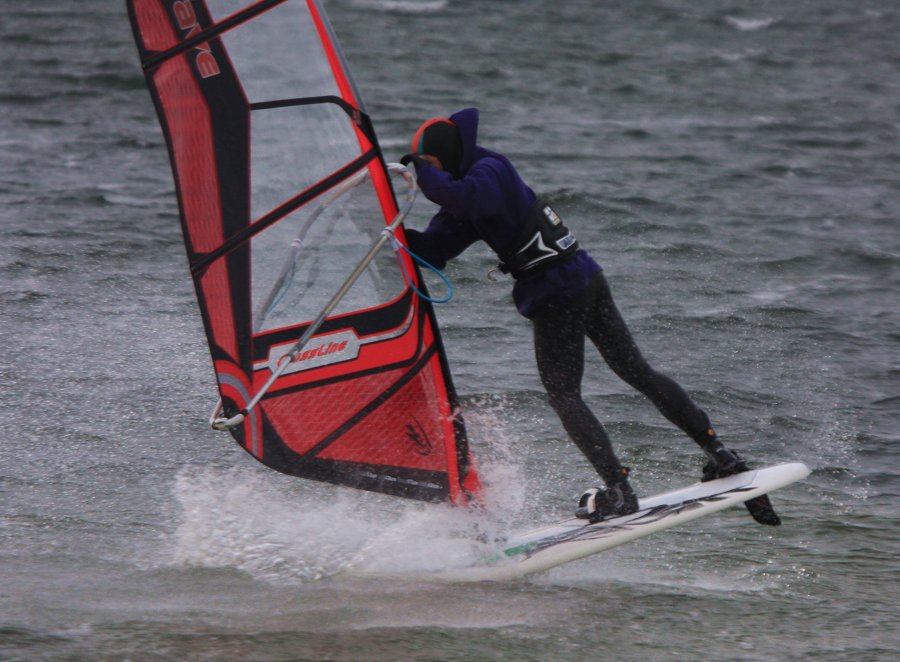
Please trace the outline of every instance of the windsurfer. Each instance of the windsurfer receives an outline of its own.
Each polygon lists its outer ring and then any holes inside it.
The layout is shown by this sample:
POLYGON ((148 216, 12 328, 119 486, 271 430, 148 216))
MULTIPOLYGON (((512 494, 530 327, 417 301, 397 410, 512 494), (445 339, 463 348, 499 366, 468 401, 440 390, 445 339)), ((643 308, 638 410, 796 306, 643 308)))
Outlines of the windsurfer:
MULTIPOLYGON (((535 352, 539 374, 553 407, 567 432, 606 485, 586 491, 575 514, 593 521, 637 511, 639 502, 628 480, 628 473, 615 454, 606 431, 581 397, 585 336, 594 343, 611 369, 622 379, 649 398, 667 419, 689 435, 704 451, 708 460, 703 472, 705 480, 747 471, 747 465, 720 441, 707 416, 673 379, 653 369, 642 355, 615 304, 601 268, 577 243, 550 205, 536 196, 505 156, 476 145, 479 113, 471 107, 446 118, 435 118, 424 123, 413 137, 412 152, 402 157, 403 164, 414 163, 422 193, 441 208, 422 232, 406 228, 409 249, 439 269, 476 241, 483 240, 500 256, 499 269, 514 276, 513 298, 518 311, 533 322, 535 352)), ((749 509, 760 522, 775 524, 778 518, 767 501, 749 509)))

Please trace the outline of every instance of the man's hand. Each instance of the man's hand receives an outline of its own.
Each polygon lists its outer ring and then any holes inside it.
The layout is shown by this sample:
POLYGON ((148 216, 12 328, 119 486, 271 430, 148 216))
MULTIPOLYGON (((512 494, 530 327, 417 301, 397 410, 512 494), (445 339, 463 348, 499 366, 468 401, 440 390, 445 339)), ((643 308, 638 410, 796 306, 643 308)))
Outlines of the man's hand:
POLYGON ((439 158, 435 156, 427 154, 416 154, 410 153, 405 155, 401 158, 400 163, 405 166, 412 161, 417 166, 427 164, 432 166, 440 170, 444 170, 442 164, 439 158))
POLYGON ((400 162, 403 166, 407 166, 411 162, 417 165, 424 162, 420 154, 408 153, 401 157, 400 162))

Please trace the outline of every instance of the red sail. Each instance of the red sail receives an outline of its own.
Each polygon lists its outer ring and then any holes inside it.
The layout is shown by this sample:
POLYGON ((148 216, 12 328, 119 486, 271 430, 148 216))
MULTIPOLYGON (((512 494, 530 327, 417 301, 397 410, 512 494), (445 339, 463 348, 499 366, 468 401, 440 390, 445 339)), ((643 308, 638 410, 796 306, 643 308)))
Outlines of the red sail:
MULTIPOLYGON (((391 180, 372 127, 322 8, 316 0, 205 1, 201 0, 128 0, 127 4, 144 71, 166 139, 175 179, 186 248, 226 416, 244 410, 397 212, 391 180)), ((232 434, 259 462, 296 476, 424 500, 467 503, 480 489, 431 304, 417 296, 403 277, 399 259, 417 288, 424 288, 408 255, 380 252, 348 294, 232 434)))

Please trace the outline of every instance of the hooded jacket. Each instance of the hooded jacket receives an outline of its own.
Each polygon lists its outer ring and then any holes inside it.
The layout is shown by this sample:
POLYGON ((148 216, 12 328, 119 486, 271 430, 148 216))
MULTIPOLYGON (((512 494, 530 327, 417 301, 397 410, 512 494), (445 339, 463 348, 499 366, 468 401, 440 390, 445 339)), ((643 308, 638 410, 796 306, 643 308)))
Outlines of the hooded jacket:
MULTIPOLYGON (((476 241, 483 239, 497 255, 504 255, 513 245, 523 228, 529 212, 536 200, 535 192, 522 180, 507 157, 477 145, 478 109, 470 108, 456 113, 449 118, 459 127, 463 150, 459 179, 420 160, 415 161, 419 188, 428 199, 441 207, 423 232, 406 228, 406 236, 411 250, 439 269, 476 241)), ((571 260, 515 281, 513 296, 518 311, 526 317, 533 317, 546 304, 555 300, 575 298, 601 268, 584 250, 578 250, 571 260)))

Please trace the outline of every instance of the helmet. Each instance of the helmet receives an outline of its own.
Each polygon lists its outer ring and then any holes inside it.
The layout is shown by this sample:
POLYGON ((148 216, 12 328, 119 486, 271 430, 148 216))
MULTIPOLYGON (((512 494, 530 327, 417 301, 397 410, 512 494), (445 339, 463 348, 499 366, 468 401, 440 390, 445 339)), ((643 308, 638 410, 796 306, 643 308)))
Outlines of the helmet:
POLYGON ((423 123, 415 133, 411 145, 413 153, 433 155, 440 160, 443 169, 458 177, 463 154, 462 142, 459 130, 456 124, 447 118, 432 118, 423 123))

